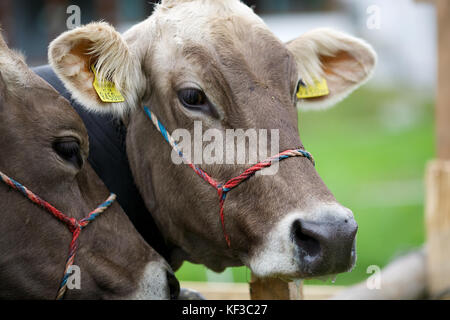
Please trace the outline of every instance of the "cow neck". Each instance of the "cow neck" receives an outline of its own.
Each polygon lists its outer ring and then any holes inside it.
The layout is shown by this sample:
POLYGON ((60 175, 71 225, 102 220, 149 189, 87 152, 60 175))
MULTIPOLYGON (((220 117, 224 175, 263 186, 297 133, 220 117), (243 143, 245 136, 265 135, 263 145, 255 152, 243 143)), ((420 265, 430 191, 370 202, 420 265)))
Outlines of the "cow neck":
POLYGON ((168 261, 170 257, 170 250, 146 205, 135 183, 129 164, 128 158, 126 152, 126 137, 127 131, 123 122, 116 119, 110 115, 96 114, 86 111, 86 109, 75 101, 51 68, 49 65, 35 68, 33 70, 51 85, 70 102, 72 106, 82 119, 88 132, 89 138, 89 154, 88 161, 96 173, 110 191, 117 195, 117 201, 125 212, 135 227, 149 245, 153 247, 156 251, 168 261))

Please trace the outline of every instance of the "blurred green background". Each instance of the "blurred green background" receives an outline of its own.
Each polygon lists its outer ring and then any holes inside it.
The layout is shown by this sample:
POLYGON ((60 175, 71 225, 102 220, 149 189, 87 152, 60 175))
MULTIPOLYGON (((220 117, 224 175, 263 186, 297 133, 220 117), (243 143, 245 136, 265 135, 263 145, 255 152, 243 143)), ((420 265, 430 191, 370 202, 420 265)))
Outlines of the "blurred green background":
MULTIPOLYGON (((316 158, 318 172, 340 203, 352 209, 359 226, 357 241, 357 264, 352 272, 338 275, 335 285, 346 285, 362 281, 371 275, 366 272, 369 265, 376 265, 382 268, 392 259, 405 252, 421 245, 424 241, 424 172, 427 161, 434 157, 433 107, 434 103, 432 92, 422 92, 405 88, 395 90, 363 87, 330 110, 299 112, 300 135, 305 146, 316 158)), ((180 280, 194 281, 245 282, 250 281, 250 271, 244 267, 228 269, 220 275, 198 265, 184 263, 182 267, 176 274, 180 280)), ((331 279, 325 282, 320 280, 309 280, 304 283, 331 284, 331 279)))

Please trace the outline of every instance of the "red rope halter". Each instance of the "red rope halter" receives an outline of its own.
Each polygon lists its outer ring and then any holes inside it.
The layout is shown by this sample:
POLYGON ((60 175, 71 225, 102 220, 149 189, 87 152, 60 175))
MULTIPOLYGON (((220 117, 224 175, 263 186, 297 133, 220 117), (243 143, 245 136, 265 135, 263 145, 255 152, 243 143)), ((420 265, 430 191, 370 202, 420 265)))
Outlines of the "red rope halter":
POLYGON ((64 273, 56 298, 58 300, 62 299, 67 289, 67 282, 68 278, 71 274, 69 268, 73 265, 75 256, 78 248, 78 239, 82 229, 83 229, 101 213, 103 212, 115 201, 116 197, 114 194, 110 194, 107 200, 95 209, 89 213, 87 217, 78 220, 72 217, 67 216, 46 201, 42 199, 31 191, 18 182, 10 178, 1 172, 0 173, 0 180, 12 188, 18 191, 32 202, 47 211, 60 221, 64 223, 72 234, 72 239, 69 248, 69 256, 66 262, 64 273))
POLYGON ((144 106, 144 110, 157 129, 168 143, 174 149, 187 165, 193 169, 195 173, 217 190, 219 196, 220 218, 225 239, 229 248, 231 245, 230 237, 226 231, 224 217, 224 203, 228 192, 236 187, 240 184, 248 179, 258 171, 271 166, 275 162, 291 157, 304 157, 310 160, 315 165, 314 159, 310 153, 301 149, 297 149, 287 150, 271 157, 259 163, 258 163, 247 169, 240 175, 229 180, 223 184, 221 184, 211 177, 201 169, 193 164, 187 159, 186 159, 174 140, 152 111, 150 111, 148 107, 144 106))

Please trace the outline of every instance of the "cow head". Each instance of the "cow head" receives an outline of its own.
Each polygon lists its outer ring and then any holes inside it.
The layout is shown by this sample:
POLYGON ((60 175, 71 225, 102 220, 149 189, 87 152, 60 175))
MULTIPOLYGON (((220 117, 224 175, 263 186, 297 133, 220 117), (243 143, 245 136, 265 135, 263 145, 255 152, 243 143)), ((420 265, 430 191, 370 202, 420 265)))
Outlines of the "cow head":
MULTIPOLYGON (((227 247, 222 231, 216 192, 187 166, 173 163, 170 148, 145 115, 143 105, 150 106, 170 132, 182 127, 195 136, 195 121, 201 122, 203 131, 212 129, 225 134, 228 129, 256 129, 277 130, 279 139, 271 155, 285 150, 304 147, 299 137, 297 107, 322 108, 335 104, 368 79, 374 67, 376 58, 370 46, 363 41, 336 31, 321 29, 304 34, 286 44, 277 39, 259 17, 238 0, 199 1, 162 1, 151 17, 121 35, 106 23, 93 23, 65 33, 51 43, 49 53, 50 63, 76 99, 96 112, 113 112, 124 118, 128 124, 127 150, 135 180, 149 208, 169 243, 173 245, 172 265, 178 267, 183 260, 201 263, 217 271, 229 266, 246 264, 256 275, 302 278, 349 271, 355 260, 355 239, 357 225, 350 210, 340 205, 321 180, 310 161, 305 158, 291 158, 280 162, 277 174, 254 176, 230 193, 225 204, 226 227, 231 237, 231 248, 227 247), (100 76, 112 81, 125 98, 121 103, 102 103, 92 85, 94 76, 90 69, 91 64, 95 65, 100 76), (326 78, 329 89, 329 95, 300 101, 296 96, 299 85, 312 86, 316 79, 326 78)), ((251 163, 203 163, 199 166, 216 180, 223 182, 241 173, 251 163)), ((225 157, 235 147, 229 140, 223 140, 225 157)), ((246 146, 247 151, 252 147, 250 141, 246 146)), ((272 139, 267 145, 274 146, 272 139)))
MULTIPOLYGON (((108 191, 87 162, 88 150, 88 135, 81 119, 67 101, 53 88, 29 69, 21 56, 8 48, 0 35, 0 171, 21 183, 70 217, 80 219, 85 217, 108 197, 108 191)), ((114 203, 106 212, 81 232, 79 249, 74 264, 79 267, 79 288, 67 291, 65 298, 106 299, 128 298, 165 299, 177 294, 177 282, 167 262, 142 239, 118 204, 114 203)), ((71 239, 71 234, 66 226, 48 213, 0 181, 0 297, 4 299, 53 299, 61 282, 71 239)))

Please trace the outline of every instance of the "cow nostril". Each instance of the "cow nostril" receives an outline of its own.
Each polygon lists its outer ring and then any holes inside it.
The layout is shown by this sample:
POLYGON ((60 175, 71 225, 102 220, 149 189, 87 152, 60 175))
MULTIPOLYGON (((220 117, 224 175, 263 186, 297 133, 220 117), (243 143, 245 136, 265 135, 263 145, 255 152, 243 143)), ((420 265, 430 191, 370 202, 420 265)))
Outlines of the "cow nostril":
POLYGON ((173 273, 169 271, 168 270, 166 274, 168 283, 170 294, 170 299, 173 300, 177 300, 179 296, 180 290, 180 286, 179 282, 173 273))
POLYGON ((309 256, 314 257, 319 255, 321 250, 320 242, 311 234, 309 233, 307 229, 303 228, 301 221, 298 220, 294 222, 293 229, 293 233, 294 241, 298 248, 300 248, 305 254, 309 256))

